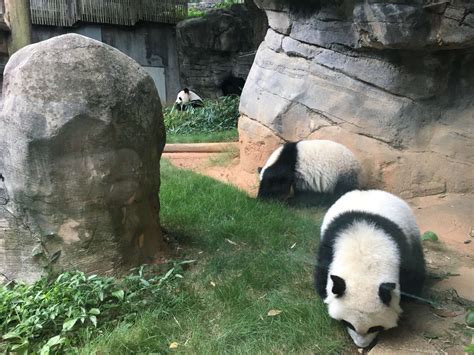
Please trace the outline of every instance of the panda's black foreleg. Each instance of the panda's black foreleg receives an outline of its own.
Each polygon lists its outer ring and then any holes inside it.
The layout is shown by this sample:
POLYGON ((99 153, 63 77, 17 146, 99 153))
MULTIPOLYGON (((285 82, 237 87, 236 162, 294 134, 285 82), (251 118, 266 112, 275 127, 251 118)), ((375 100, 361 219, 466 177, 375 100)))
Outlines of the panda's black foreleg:
POLYGON ((400 273, 400 277, 402 296, 402 301, 422 301, 421 297, 426 276, 426 270, 422 247, 419 243, 414 243, 412 252, 409 256, 410 259, 402 261, 402 265, 400 273))

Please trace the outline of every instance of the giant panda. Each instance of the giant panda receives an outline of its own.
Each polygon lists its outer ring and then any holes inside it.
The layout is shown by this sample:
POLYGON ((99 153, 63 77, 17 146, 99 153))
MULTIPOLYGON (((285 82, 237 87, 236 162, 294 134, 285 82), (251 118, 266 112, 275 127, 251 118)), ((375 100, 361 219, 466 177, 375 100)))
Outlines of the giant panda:
POLYGON ((194 108, 203 106, 203 102, 201 98, 196 93, 192 91, 187 88, 185 88, 179 92, 176 99, 175 104, 176 109, 182 111, 186 110, 187 107, 190 106, 194 108))
POLYGON ((402 295, 406 299, 417 299, 421 292, 425 275, 425 264, 419 229, 414 216, 408 204, 392 194, 378 190, 360 191, 356 190, 347 193, 335 202, 325 215, 321 228, 321 240, 319 248, 315 273, 315 283, 317 292, 327 305, 329 315, 346 326, 350 335, 357 346, 362 348, 367 347, 372 343, 380 331, 396 327, 401 312, 400 301, 402 295))
POLYGON ((297 142, 286 143, 274 151, 260 170, 260 183, 257 198, 266 199, 288 200, 293 191, 294 195, 292 201, 297 202, 304 202, 312 204, 327 202, 328 198, 338 197, 346 192, 358 188, 360 166, 357 160, 349 149, 338 143, 327 140, 304 140, 297 142))

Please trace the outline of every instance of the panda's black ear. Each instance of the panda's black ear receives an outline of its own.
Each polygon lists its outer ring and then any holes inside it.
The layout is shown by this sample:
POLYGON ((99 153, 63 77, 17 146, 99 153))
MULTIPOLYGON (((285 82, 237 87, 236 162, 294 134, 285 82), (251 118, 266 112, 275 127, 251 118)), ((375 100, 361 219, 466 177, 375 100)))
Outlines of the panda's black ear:
POLYGON ((259 174, 260 172, 261 174, 262 168, 262 167, 258 167, 257 169, 259 174))
POLYGON ((189 94, 189 89, 187 88, 185 88, 183 89, 184 93, 189 94))
POLYGON ((379 290, 378 294, 381 300, 385 305, 389 306, 392 296, 391 292, 396 289, 396 284, 394 283, 383 283, 379 285, 379 290))
POLYGON ((335 297, 339 297, 343 296, 346 289, 346 284, 344 280, 344 279, 334 275, 330 275, 331 278, 333 282, 332 292, 337 296, 335 297))

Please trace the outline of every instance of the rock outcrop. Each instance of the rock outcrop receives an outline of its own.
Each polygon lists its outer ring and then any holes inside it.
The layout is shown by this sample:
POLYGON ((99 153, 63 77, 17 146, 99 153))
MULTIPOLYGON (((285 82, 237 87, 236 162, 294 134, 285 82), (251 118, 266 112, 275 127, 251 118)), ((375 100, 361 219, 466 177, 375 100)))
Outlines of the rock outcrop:
POLYGON ((89 273, 113 273, 136 263, 152 262, 166 251, 159 224, 159 163, 165 140, 165 135, 160 100, 152 78, 133 60, 112 47, 80 35, 70 34, 57 37, 23 48, 12 56, 5 69, 3 93, 3 106, 0 117, 0 171, 5 179, 0 201, 0 270, 6 278, 33 281, 47 269, 79 269, 89 273))
POLYGON ((259 9, 238 4, 228 9, 213 10, 201 17, 184 20, 177 25, 177 35, 178 53, 180 65, 181 82, 183 86, 190 87, 203 98, 214 98, 226 94, 226 87, 234 88, 241 92, 255 56, 255 51, 263 39, 267 28, 265 14, 259 9))
POLYGON ((406 197, 421 196, 445 192, 474 192, 474 89, 474 7, 471 2, 455 1, 434 2, 423 0, 410 2, 390 1, 334 1, 292 2, 288 0, 256 0, 257 5, 266 11, 270 27, 258 51, 242 95, 240 108, 242 115, 239 121, 242 167, 250 172, 260 166, 275 147, 282 141, 317 138, 332 139, 348 146, 358 157, 365 169, 365 186, 384 188, 406 197))

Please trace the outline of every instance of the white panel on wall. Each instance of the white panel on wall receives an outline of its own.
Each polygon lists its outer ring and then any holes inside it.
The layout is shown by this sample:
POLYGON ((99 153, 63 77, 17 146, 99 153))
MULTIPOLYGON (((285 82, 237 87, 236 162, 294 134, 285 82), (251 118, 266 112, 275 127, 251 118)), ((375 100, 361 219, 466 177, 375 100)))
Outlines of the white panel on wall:
POLYGON ((166 104, 166 92, 165 73, 165 69, 162 67, 156 67, 142 66, 150 75, 153 79, 157 88, 162 104, 166 104))

